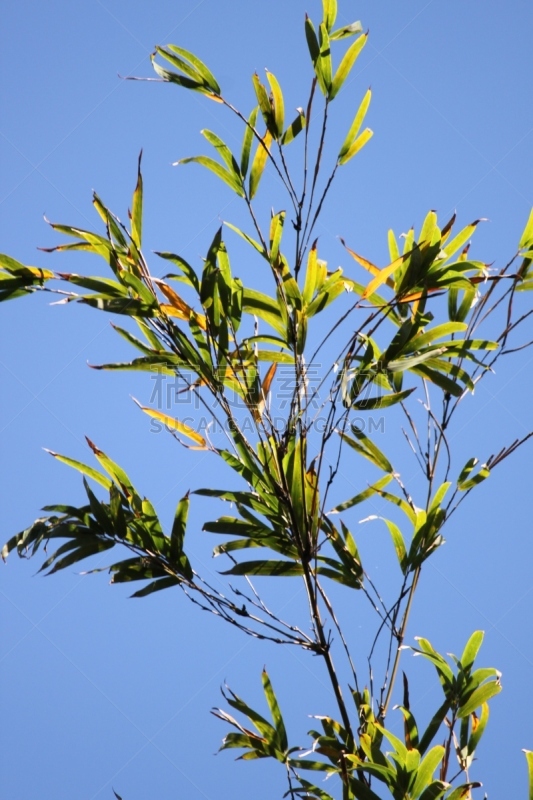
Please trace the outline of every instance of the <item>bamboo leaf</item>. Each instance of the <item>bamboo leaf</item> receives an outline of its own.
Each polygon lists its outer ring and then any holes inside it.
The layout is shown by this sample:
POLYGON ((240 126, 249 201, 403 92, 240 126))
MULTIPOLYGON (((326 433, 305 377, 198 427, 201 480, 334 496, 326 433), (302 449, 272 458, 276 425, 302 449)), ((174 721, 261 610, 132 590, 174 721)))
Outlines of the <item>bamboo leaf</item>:
POLYGON ((338 431, 343 440, 347 442, 351 447, 369 460, 376 466, 385 472, 393 473, 394 469, 390 462, 373 441, 365 435, 363 431, 354 426, 352 430, 358 441, 354 440, 345 433, 338 431))
POLYGON ((170 540, 170 554, 173 559, 177 559, 182 553, 185 533, 190 503, 189 498, 189 492, 179 501, 175 514, 170 540))
POLYGON ((326 89, 326 97, 331 100, 332 84, 332 66, 331 49, 328 32, 325 25, 321 22, 319 29, 319 57, 316 65, 322 77, 323 82, 326 89))
POLYGON ((471 789, 475 788, 479 788, 483 785, 478 782, 470 782, 457 787, 448 795, 447 794, 446 800, 468 800, 471 796, 471 789))
POLYGON ((329 33, 335 22, 337 15, 337 0, 322 0, 323 10, 323 22, 328 32, 329 33))
POLYGON ((444 253, 448 261, 459 249, 461 249, 474 233, 477 226, 484 219, 479 219, 464 228, 450 241, 445 244, 444 253))
POLYGON ((363 411, 367 411, 390 407, 391 406, 396 404, 402 402, 414 391, 415 387, 395 393, 366 398, 363 400, 354 402, 352 406, 355 409, 363 411))
POLYGON ((141 171, 142 150, 141 149, 138 160, 138 168, 137 183, 133 194, 131 218, 131 237, 137 249, 141 250, 142 234, 143 200, 143 183, 141 171))
POLYGON ((363 32, 363 28, 360 21, 354 21, 356 22, 344 26, 331 33, 330 34, 330 40, 333 41, 339 40, 350 37, 356 34, 363 32))
POLYGON ((252 163, 249 180, 249 193, 250 201, 254 197, 256 193, 269 156, 269 151, 272 138, 272 133, 268 130, 258 144, 252 163))
POLYGON ((355 141, 367 112, 370 104, 372 94, 369 87, 357 111, 351 126, 340 150, 338 157, 339 163, 345 163, 341 160, 347 155, 355 141))
POLYGON ((364 501, 381 490, 392 480, 393 476, 391 474, 386 475, 374 484, 361 492, 349 500, 343 502, 332 509, 329 513, 330 514, 338 513, 346 510, 364 501))
POLYGON ((484 631, 478 630, 473 633, 466 644, 460 659, 461 667, 464 672, 470 672, 484 639, 484 631))
POLYGON ((232 224, 228 222, 224 222, 224 226, 225 225, 235 232, 240 236, 267 260, 268 260, 268 255, 267 251, 263 247, 263 246, 239 228, 232 224))
POLYGON ((164 425, 180 434, 185 436, 195 442, 197 446, 191 449, 200 449, 204 450, 209 449, 205 439, 193 429, 189 426, 170 416, 154 409, 142 406, 134 397, 134 402, 138 405, 141 410, 149 416, 162 422, 164 425))
POLYGON ((523 751, 526 757, 527 767, 528 770, 529 800, 533 800, 533 751, 526 750, 524 749, 523 751))
POLYGON ((286 213, 282 211, 273 216, 271 220, 270 231, 270 261, 272 265, 276 264, 278 259, 280 245, 283 232, 286 213))
POLYGON ((106 489, 109 490, 112 484, 112 481, 104 475, 93 468, 83 463, 44 448, 46 452, 59 461, 75 469, 84 475, 93 479, 94 480, 106 489))
POLYGON ((221 91, 218 83, 212 73, 204 63, 191 52, 183 48, 172 45, 168 45, 169 50, 181 56, 189 61, 196 72, 198 74, 213 93, 220 95, 221 91))
POLYGON ((484 703, 501 692, 502 687, 499 681, 493 681, 481 686, 473 692, 463 705, 461 705, 457 713, 458 718, 464 718, 468 716, 484 703))
POLYGON ((416 779, 411 790, 412 797, 418 798, 431 782, 436 769, 441 762, 445 753, 445 749, 442 745, 437 745, 430 750, 422 761, 416 773, 416 779))
POLYGON ((278 138, 278 131, 272 107, 265 87, 262 83, 256 72, 252 77, 253 84, 257 99, 267 130, 274 138, 278 138))
POLYGON ((231 172, 213 159, 206 156, 197 156, 195 157, 190 157, 174 162, 174 166, 182 164, 193 163, 197 163, 207 168, 230 187, 233 191, 241 197, 245 196, 241 181, 235 173, 231 172))
POLYGON ((233 575, 280 576, 287 576, 291 577, 303 575, 303 568, 301 564, 291 561, 269 560, 257 560, 255 561, 243 562, 235 565, 229 570, 222 572, 223 575, 233 575))
POLYGON ((281 145, 287 145, 297 137, 306 126, 306 119, 304 111, 302 108, 297 108, 298 115, 284 132, 280 140, 281 145))
POLYGON ((218 135, 207 129, 202 129, 200 132, 206 139, 217 151, 225 163, 230 173, 234 174, 235 181, 237 184, 241 184, 241 178, 240 169, 230 149, 218 135))
POLYGON ((284 751, 288 750, 288 741, 285 726, 279 705, 266 670, 263 669, 262 676, 263 689, 267 700, 277 734, 277 746, 279 750, 284 751))
MULTIPOLYGON (((338 160, 339 165, 344 165, 362 149, 373 136, 373 131, 367 127, 357 138, 353 143, 345 156, 344 156, 338 160)), ((371 295, 373 292, 369 292, 371 295)))
POLYGON ((285 118, 283 94, 280 86, 275 76, 267 70, 266 75, 268 81, 271 89, 272 95, 273 114, 278 140, 283 134, 284 122, 285 118))
POLYGON ((133 598, 142 598, 154 593, 180 584, 181 582, 178 577, 171 576, 167 576, 156 579, 147 585, 133 593, 130 597, 133 598))
POLYGON ((173 253, 154 251, 157 256, 166 260, 169 260, 176 264, 183 273, 183 276, 179 276, 171 274, 164 275, 164 279, 174 278, 175 279, 182 280, 187 283, 199 294, 200 286, 197 274, 187 261, 180 256, 173 253))
POLYGON ((340 90, 348 76, 362 50, 366 44, 368 38, 368 34, 363 34, 350 46, 341 61, 333 79, 329 96, 330 100, 333 100, 340 90))
POLYGON ((520 250, 529 248, 533 246, 533 208, 532 208, 527 222, 519 243, 519 248, 520 250))
POLYGON ((245 128, 241 152, 241 156, 240 169, 243 180, 247 176, 251 148, 254 136, 254 131, 259 110, 259 106, 256 106, 252 111, 248 119, 248 123, 245 128))
MULTIPOLYGON (((314 26, 310 19, 306 14, 305 23, 305 31, 308 47, 313 65, 320 89, 325 96, 328 96, 330 86, 326 81, 323 69, 321 54, 321 49, 319 45, 314 26)), ((330 64, 330 72, 331 70, 331 62, 330 64)))

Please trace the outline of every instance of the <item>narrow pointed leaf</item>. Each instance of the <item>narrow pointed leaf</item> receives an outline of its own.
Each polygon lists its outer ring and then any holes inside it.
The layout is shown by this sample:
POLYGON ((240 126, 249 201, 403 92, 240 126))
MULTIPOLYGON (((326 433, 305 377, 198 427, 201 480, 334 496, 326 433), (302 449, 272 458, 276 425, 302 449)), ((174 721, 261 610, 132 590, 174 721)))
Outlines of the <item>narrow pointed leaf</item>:
POLYGON ((297 108, 298 116, 293 121, 283 134, 280 141, 282 145, 287 145, 297 137, 306 126, 306 119, 305 114, 302 108, 297 108))
POLYGON ((459 709, 457 715, 460 719, 466 717, 478 708, 484 703, 501 692, 502 688, 501 684, 497 681, 492 681, 481 686, 473 692, 469 698, 459 709))
POLYGON ((237 194, 242 197, 245 196, 241 181, 235 173, 231 172, 213 159, 206 156, 198 156, 194 157, 190 157, 174 162, 174 165, 193 163, 197 163, 207 168, 223 181, 237 194))
POLYGON ((288 748, 288 743, 286 731, 281 712, 276 696, 273 689, 267 672, 263 669, 262 676, 263 687, 278 737, 278 748, 285 752, 288 748))
POLYGON ((340 150, 338 158, 339 162, 343 163, 341 160, 346 156, 356 139, 368 109, 371 99, 372 94, 370 89, 368 89, 357 111, 351 126, 340 150))
POLYGON ((248 170, 251 148, 254 137, 254 131, 257 119, 259 108, 259 106, 256 106, 251 113, 248 119, 248 123, 245 129, 242 146, 241 153, 240 171, 243 179, 246 177, 248 170))
POLYGON ((272 138, 271 132, 267 131, 265 135, 258 144, 253 160, 250 173, 249 182, 249 194, 251 200, 256 193, 269 156, 269 151, 272 138))
POLYGON ((166 426, 180 434, 185 436, 193 441, 198 447, 198 449, 208 449, 206 441, 203 437, 186 424, 168 415, 154 409, 142 406, 139 402, 135 400, 136 403, 141 409, 145 413, 149 416, 160 421, 166 426))
POLYGON ((329 96, 332 101, 340 90, 354 65, 357 58, 366 44, 368 38, 368 34, 363 34, 350 46, 341 61, 333 79, 329 96))
POLYGON ((183 48, 172 45, 168 45, 168 49, 188 60, 196 71, 201 77, 213 93, 220 95, 221 93, 220 86, 211 72, 205 64, 191 52, 183 48))
POLYGON ((137 183, 133 194, 131 218, 131 236, 137 249, 141 249, 142 237, 143 198, 143 183, 141 171, 142 149, 138 161, 138 170, 137 183))
POLYGON ((278 139, 283 135, 284 121, 285 117, 283 96, 281 88, 275 76, 267 70, 266 75, 268 81, 271 89, 272 95, 273 110, 274 120, 277 132, 277 137, 278 139))
POLYGON ((75 469, 84 475, 91 478, 108 490, 109 490, 112 484, 112 481, 104 475, 93 468, 81 462, 59 454, 45 448, 45 452, 47 452, 59 461, 75 469))

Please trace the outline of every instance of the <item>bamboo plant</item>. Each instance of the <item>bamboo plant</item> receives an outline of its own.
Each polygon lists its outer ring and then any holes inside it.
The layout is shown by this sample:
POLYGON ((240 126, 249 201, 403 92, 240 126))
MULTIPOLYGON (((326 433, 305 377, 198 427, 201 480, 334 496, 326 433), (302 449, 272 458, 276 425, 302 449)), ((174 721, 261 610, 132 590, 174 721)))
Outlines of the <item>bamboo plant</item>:
MULTIPOLYGON (((53 230, 74 240, 51 250, 92 252, 106 261, 109 278, 58 272, 23 265, 7 255, 0 256, 0 301, 40 291, 60 294, 62 303, 81 303, 130 321, 114 328, 138 353, 130 362, 101 364, 98 369, 144 371, 179 378, 216 425, 203 432, 161 409, 138 405, 184 447, 207 452, 234 472, 229 488, 199 488, 179 499, 171 529, 166 529, 149 500, 133 486, 126 472, 89 439, 97 467, 51 452, 51 456, 82 473, 88 501, 82 506, 48 505, 42 517, 7 542, 2 553, 33 557, 41 546, 56 544, 40 568, 50 574, 115 548, 110 583, 142 582, 134 598, 177 586, 188 600, 252 637, 302 649, 321 660, 336 702, 329 716, 320 716, 308 742, 291 742, 268 672, 261 674, 268 716, 252 708, 229 688, 223 692, 227 709, 213 710, 228 728, 221 749, 239 749, 241 759, 272 758, 286 771, 288 796, 320 799, 460 800, 481 785, 470 773, 489 715, 489 703, 502 689, 498 670, 477 665, 484 632, 474 631, 459 657, 444 658, 426 638, 408 639, 409 618, 427 562, 442 545, 445 525, 469 494, 533 434, 526 435, 480 463, 476 457, 457 465, 448 436, 463 402, 503 356, 517 348, 513 336, 532 311, 517 311, 517 293, 533 288, 533 211, 513 257, 503 267, 491 268, 470 253, 478 221, 458 226, 455 215, 441 224, 433 211, 400 239, 388 231, 389 264, 376 265, 342 239, 348 268, 329 269, 315 231, 339 170, 349 167, 373 136, 364 122, 372 100, 370 89, 363 96, 340 148, 328 138, 330 116, 368 37, 359 22, 336 28, 337 0, 322 0, 323 16, 318 24, 305 17, 305 34, 312 67, 309 92, 294 118, 286 118, 283 91, 274 73, 252 77, 257 104, 246 114, 233 106, 206 65, 190 52, 173 44, 157 48, 151 59, 157 80, 199 93, 239 120, 243 133, 241 152, 233 152, 213 130, 201 131, 211 154, 182 158, 179 164, 199 164, 241 198, 250 219, 246 230, 226 221, 215 233, 199 270, 175 253, 157 252, 171 273, 157 278, 142 250, 143 187, 141 157, 127 226, 94 194, 93 205, 102 222, 100 233, 51 222, 53 230), (228 584, 224 592, 204 578, 187 553, 188 507, 200 495, 229 504, 230 511, 204 523, 204 530, 219 536, 213 554, 220 557, 228 584), (350 518, 378 508, 381 516, 366 515, 386 527, 397 562, 396 586, 381 587, 351 529, 350 518), (424 724, 411 711, 408 677, 398 686, 405 650, 421 655, 435 670, 443 693, 440 703, 424 724), (404 430, 407 451, 420 470, 412 489, 361 422, 379 411, 404 430), (308 623, 282 617, 261 595, 264 578, 302 580, 308 607, 308 623), (372 652, 361 658, 338 614, 339 585, 344 605, 369 604, 376 622, 372 652), (271 292, 250 286, 251 272, 236 277, 228 254, 232 236, 242 237, 271 292), (265 170, 273 171, 284 190, 287 204, 264 221, 255 204, 265 170), (339 502, 332 500, 341 464, 360 464, 364 475, 358 493, 339 502), (393 734, 387 720, 394 699, 404 722, 402 738, 393 734), (281 404, 275 387, 281 370, 290 377, 289 397, 281 404), (310 367, 322 363, 319 380, 310 381, 310 367), (290 166, 298 146, 297 170, 290 166)), ((533 755, 527 752, 532 787, 533 755)))

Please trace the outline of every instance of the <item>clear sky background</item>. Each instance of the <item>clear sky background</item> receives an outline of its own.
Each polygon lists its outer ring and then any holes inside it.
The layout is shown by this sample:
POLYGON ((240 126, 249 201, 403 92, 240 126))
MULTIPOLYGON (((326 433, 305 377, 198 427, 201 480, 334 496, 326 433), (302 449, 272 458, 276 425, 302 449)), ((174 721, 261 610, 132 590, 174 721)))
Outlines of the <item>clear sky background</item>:
MULTIPOLYGON (((211 0, 167 2, 6 0, 1 31, 1 250, 24 262, 63 271, 101 273, 100 265, 83 256, 51 256, 35 250, 61 241, 42 219, 88 227, 99 226, 90 202, 92 188, 124 219, 132 196, 138 152, 144 147, 145 205, 145 250, 174 250, 198 266, 221 219, 243 220, 237 197, 197 167, 170 167, 179 158, 208 151, 198 130, 210 126, 235 146, 242 134, 219 106, 171 86, 123 81, 117 75, 152 75, 148 57, 155 44, 175 43, 194 51, 209 64, 227 96, 247 114, 254 104, 250 75, 267 67, 280 78, 288 108, 305 105, 311 73, 303 31, 304 12, 319 17, 319 0, 211 0)), ((316 659, 248 640, 187 604, 179 591, 167 591, 143 601, 129 601, 127 588, 108 586, 106 575, 81 577, 72 569, 48 579, 34 576, 39 564, 11 558, 0 574, 2 708, 2 799, 103 800, 112 797, 112 785, 125 800, 227 800, 247 797, 268 800, 285 792, 283 770, 261 763, 235 765, 230 754, 213 755, 227 729, 208 713, 224 680, 241 695, 260 706, 260 671, 266 663, 286 713, 294 743, 307 745, 308 713, 333 713, 333 702, 316 659)), ((371 38, 333 112, 331 136, 341 142, 364 90, 371 84, 374 96, 368 119, 375 138, 340 176, 334 201, 326 209, 319 232, 323 256, 353 272, 336 237, 343 234, 350 245, 379 264, 386 264, 386 231, 419 226, 431 207, 444 222, 456 208, 461 224, 487 217, 475 237, 474 256, 501 266, 513 255, 533 201, 532 6, 530 0, 384 0, 380 3, 339 0, 341 22, 361 19, 371 38)), ((49 296, 41 295, 3 305, 0 315, 2 541, 37 518, 42 504, 83 501, 80 477, 49 458, 42 446, 88 461, 85 433, 124 467, 169 524, 177 501, 190 488, 221 485, 217 465, 211 457, 179 450, 172 438, 154 434, 128 395, 149 402, 153 388, 147 375, 96 373, 86 365, 132 357, 102 314, 80 307, 49 307, 49 296)), ((526 797, 526 769, 521 747, 533 748, 531 449, 528 445, 474 493, 445 530, 447 543, 426 570, 407 638, 424 634, 441 650, 459 652, 473 629, 487 631, 479 663, 502 669, 504 692, 493 701, 489 729, 481 746, 482 772, 489 798, 526 797)), ((461 456, 484 458, 533 428, 530 397, 533 350, 507 359, 465 406, 452 438, 461 456)), ((212 540, 195 532, 223 509, 196 500, 191 518, 191 549, 210 575, 217 572, 208 555, 212 540)), ((431 667, 416 665, 422 711, 439 697, 431 667)), ((297 606, 302 598, 294 582, 279 587, 282 606, 297 606)), ((252 266, 236 244, 234 271, 252 284, 252 266)), ((267 173, 262 188, 263 215, 279 188, 267 173)), ((346 617, 351 637, 367 635, 356 608, 346 617)), ((380 446, 396 448, 395 432, 388 426, 380 446)), ((154 256, 150 261, 155 274, 166 272, 154 256)))

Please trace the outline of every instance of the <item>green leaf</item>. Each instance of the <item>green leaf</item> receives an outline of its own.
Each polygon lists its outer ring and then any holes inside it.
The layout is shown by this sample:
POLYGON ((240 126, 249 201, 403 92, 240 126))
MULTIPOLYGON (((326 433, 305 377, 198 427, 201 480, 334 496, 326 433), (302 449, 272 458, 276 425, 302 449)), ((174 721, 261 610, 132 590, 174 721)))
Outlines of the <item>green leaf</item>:
POLYGON ((335 22, 337 15, 337 0, 322 0, 323 10, 323 22, 328 32, 331 30, 335 22))
POLYGON ((419 751, 422 755, 424 754, 439 730, 451 706, 450 700, 446 699, 444 702, 435 713, 421 739, 418 747, 419 751))
POLYGON ((393 473, 393 467, 387 458, 372 440, 360 429, 354 426, 352 430, 358 441, 356 441, 341 431, 337 432, 347 444, 370 461, 376 466, 385 472, 393 473))
POLYGON ((174 45, 167 45, 168 50, 173 52, 169 53, 160 47, 156 47, 156 51, 163 57, 187 75, 202 85, 203 89, 209 89, 214 95, 220 95, 221 91, 218 83, 211 72, 205 64, 193 54, 187 50, 174 45), (182 57, 177 59, 172 53, 182 57))
POLYGON ((468 800, 471 796, 471 789, 475 788, 479 788, 483 785, 478 782, 470 782, 457 787, 448 795, 447 794, 446 800, 468 800))
POLYGON ((519 243, 519 248, 520 250, 529 248, 533 246, 533 208, 532 208, 527 222, 519 243))
POLYGON ((259 317, 270 325, 284 338, 286 329, 278 303, 273 299, 266 295, 258 291, 251 289, 245 287, 243 297, 243 310, 248 313, 259 317))
POLYGON ((278 258, 280 245, 283 232, 286 213, 282 211, 273 216, 271 220, 270 231, 270 260, 272 265, 276 264, 278 258))
POLYGON ((130 502, 134 501, 140 505, 140 498, 132 484, 128 476, 122 468, 113 461, 102 451, 87 437, 85 438, 96 458, 118 487, 128 498, 130 502))
MULTIPOLYGON (((468 326, 463 322, 457 322, 453 321, 435 326, 435 327, 421 333, 417 333, 414 337, 409 339, 399 352, 399 354, 406 354, 421 350, 428 345, 432 345, 435 341, 444 337, 455 333, 464 332, 468 326)), ((456 344, 460 344, 462 340, 458 340, 456 344)))
MULTIPOLYGON (((356 139, 363 121, 366 115, 371 99, 372 94, 370 89, 368 89, 357 111, 351 126, 340 150, 338 157, 339 163, 345 163, 341 161, 349 152, 356 139)), ((390 260, 394 261, 394 258, 390 260)))
POLYGON ((448 261, 458 250, 462 248, 471 237, 479 223, 484 220, 479 219, 467 226, 450 241, 445 244, 444 249, 444 253, 448 261))
POLYGON ((264 691, 277 734, 278 740, 277 744, 279 750, 284 751, 288 750, 288 743, 286 731, 279 705, 266 670, 263 669, 262 676, 262 682, 264 691))
POLYGON ((502 688, 501 684, 497 681, 492 681, 481 686, 472 693, 466 702, 462 705, 460 707, 457 714, 458 718, 462 718, 466 717, 478 708, 484 703, 501 692, 502 688))
POLYGON ((263 246, 239 228, 232 224, 228 222, 224 222, 224 226, 225 225, 235 232, 240 236, 267 260, 268 260, 268 255, 267 251, 263 247, 263 246))
POLYGON ((229 570, 222 572, 223 575, 248 575, 271 576, 299 576, 303 574, 303 569, 302 565, 291 561, 269 560, 258 560, 254 561, 244 562, 235 565, 229 570))
POLYGON ((267 130, 274 138, 278 139, 278 130, 273 111, 266 89, 262 83, 256 72, 252 77, 253 84, 257 99, 267 130))
POLYGON ((178 558, 182 553, 190 501, 189 500, 189 492, 179 502, 175 514, 170 540, 170 554, 173 559, 178 558))
POLYGON ((391 536, 398 560, 401 569, 404 575, 408 572, 407 552, 403 536, 399 528, 392 521, 380 516, 373 515, 367 518, 369 521, 375 519, 382 520, 386 525, 391 536))
POLYGON ((136 247, 140 250, 142 239, 143 196, 143 183, 141 171, 142 150, 141 149, 138 160, 138 170, 137 183, 133 195, 131 217, 131 237, 136 247))
MULTIPOLYGON (((154 251, 157 256, 166 260, 169 260, 176 264, 183 273, 184 279, 199 294, 199 281, 195 271, 188 263, 187 261, 180 256, 170 252, 164 252, 154 251)), ((179 277, 181 280, 181 276, 165 275, 164 279, 179 277)))
POLYGON ((131 598, 142 598, 159 591, 179 585, 181 582, 179 578, 172 576, 168 576, 157 579, 130 595, 131 598))
POLYGON ((354 65, 357 58, 366 44, 368 38, 368 34, 363 34, 350 46, 342 59, 333 79, 329 96, 330 100, 333 100, 340 90, 354 65))
POLYGON ((246 126, 242 144, 240 170, 243 179, 246 177, 248 170, 251 148, 254 137, 254 131, 259 110, 259 106, 256 106, 252 111, 248 119, 248 123, 246 126))
POLYGON ((447 393, 455 397, 461 397, 465 390, 455 381, 449 378, 441 372, 428 366, 427 364, 422 364, 412 368, 413 372, 420 375, 425 379, 433 383, 447 393))
POLYGON ((302 108, 297 108, 298 115, 284 132, 280 140, 281 145, 287 145, 297 137, 306 126, 306 119, 305 114, 302 108))
MULTIPOLYGON (((355 140, 347 152, 343 157, 338 159, 339 165, 344 165, 360 151, 373 136, 373 131, 367 127, 355 140)), ((374 292, 370 292, 371 295, 374 292)))
POLYGON ((477 458, 474 457, 469 459, 463 468, 457 480, 457 486, 460 491, 464 491, 469 490, 483 481, 490 476, 490 471, 486 465, 481 466, 477 474, 472 477, 469 477, 475 467, 479 462, 477 458))
POLYGON ((197 72, 202 78, 208 87, 216 94, 220 95, 221 91, 218 83, 213 75, 206 65, 202 61, 189 51, 174 45, 168 45, 169 49, 185 58, 190 62, 197 72))
POLYGON ((486 702, 481 705, 481 716, 479 719, 473 715, 472 732, 468 742, 468 753, 472 756, 474 754, 488 722, 489 716, 489 706, 486 702))
POLYGON ((417 771, 415 782, 411 791, 412 797, 417 798, 426 789, 431 782, 436 768, 441 763, 445 750, 444 746, 438 745, 429 751, 421 763, 417 771))
POLYGON ((363 411, 369 411, 389 407, 401 402, 409 396, 413 392, 415 387, 413 388, 381 396, 372 397, 353 403, 352 408, 363 411))
POLYGON ((195 157, 190 157, 174 162, 174 165, 193 163, 197 163, 202 165, 211 171, 224 182, 237 194, 241 197, 245 196, 241 181, 235 173, 231 172, 213 159, 206 156, 197 156, 195 157))
MULTIPOLYGON (((327 97, 331 85, 327 83, 324 71, 323 61, 325 60, 326 54, 321 57, 321 49, 319 45, 314 26, 310 19, 306 14, 305 23, 305 33, 309 51, 319 86, 323 94, 327 97)), ((330 79, 331 77, 331 57, 330 59, 330 79)))
POLYGON ((323 81, 327 91, 326 96, 331 100, 332 82, 332 66, 331 49, 328 32, 325 25, 322 22, 319 27, 319 57, 317 63, 317 67, 320 72, 323 81))
POLYGON ((446 791, 449 787, 449 784, 439 780, 436 780, 429 785, 420 796, 419 800, 438 800, 444 795, 446 791))
POLYGON ((466 644, 460 659, 461 667, 464 672, 470 672, 484 639, 484 631, 478 630, 473 633, 466 644))
POLYGON ((225 163, 228 169, 234 176, 235 182, 240 184, 241 180, 240 169, 230 149, 218 135, 207 129, 202 129, 200 132, 206 139, 216 150, 225 163))
POLYGON ((533 751, 526 750, 524 749, 523 751, 526 757, 527 766, 528 772, 529 794, 529 800, 533 800, 533 751))
POLYGON ((93 468, 83 463, 59 454, 45 448, 45 452, 47 452, 59 461, 75 469, 85 475, 91 478, 108 490, 109 490, 113 482, 93 468))
POLYGON ((373 495, 380 492, 394 477, 390 474, 386 475, 374 484, 358 494, 349 500, 343 502, 335 507, 328 513, 331 514, 338 513, 346 510, 364 501, 373 495))
POLYGON ((269 156, 269 151, 272 138, 271 132, 268 129, 264 137, 258 143, 256 151, 253 160, 249 178, 249 195, 251 201, 256 193, 269 156))
POLYGON ((268 81, 271 89, 272 95, 273 115, 278 139, 283 135, 284 121, 285 117, 284 110, 284 102, 281 88, 275 76, 267 70, 266 75, 268 81))
POLYGON ((101 311, 135 317, 144 317, 149 318, 154 317, 157 311, 157 305, 155 297, 151 306, 134 298, 121 298, 106 299, 95 295, 93 296, 81 296, 75 300, 101 311))

